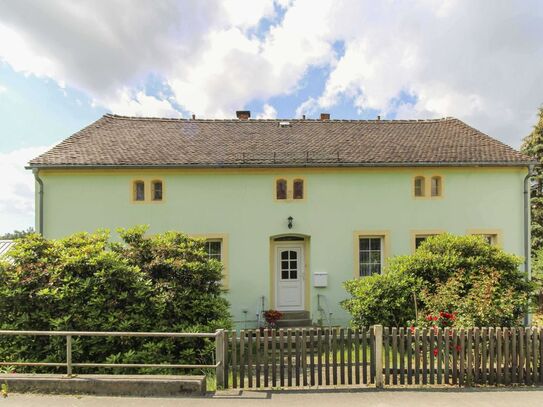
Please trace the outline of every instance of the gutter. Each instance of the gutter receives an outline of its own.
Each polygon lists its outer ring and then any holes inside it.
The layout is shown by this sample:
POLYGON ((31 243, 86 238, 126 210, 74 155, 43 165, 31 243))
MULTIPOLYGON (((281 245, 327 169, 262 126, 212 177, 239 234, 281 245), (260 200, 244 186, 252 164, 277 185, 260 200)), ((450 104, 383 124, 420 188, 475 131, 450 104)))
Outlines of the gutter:
POLYGON ((135 168, 141 169, 156 168, 154 169, 181 168, 193 169, 200 168, 210 169, 219 168, 317 168, 330 167, 335 168, 346 167, 350 168, 355 167, 432 167, 523 167, 536 165, 538 163, 534 161, 529 161, 509 162, 505 161, 487 162, 380 162, 344 162, 331 160, 324 162, 313 161, 303 162, 273 162, 271 159, 264 163, 257 161, 264 161, 256 159, 255 160, 248 159, 241 163, 203 163, 149 164, 54 164, 32 164, 24 168, 29 169, 34 169, 38 168, 49 169, 101 169, 105 168, 112 169, 135 168))
POLYGON ((32 171, 34 175, 34 177, 39 186, 38 197, 38 209, 39 217, 38 228, 37 232, 42 235, 43 235, 43 223, 44 225, 43 216, 43 201, 44 185, 42 180, 39 176, 39 171, 37 168, 33 168, 32 171))

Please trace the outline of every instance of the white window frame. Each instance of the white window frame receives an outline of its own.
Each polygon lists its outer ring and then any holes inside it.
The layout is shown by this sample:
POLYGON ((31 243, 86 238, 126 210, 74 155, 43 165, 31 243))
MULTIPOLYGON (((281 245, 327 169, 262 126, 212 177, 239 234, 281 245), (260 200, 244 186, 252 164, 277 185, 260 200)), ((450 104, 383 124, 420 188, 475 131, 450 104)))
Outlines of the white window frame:
POLYGON ((223 254, 224 246, 223 239, 219 238, 208 238, 210 239, 206 239, 205 244, 206 242, 206 249, 208 257, 208 259, 215 259, 221 262, 222 264, 223 260, 223 254), (219 253, 220 259, 217 259, 216 255, 212 254, 208 249, 208 243, 218 243, 220 244, 220 248, 219 253))
POLYGON ((368 252, 371 257, 371 253, 375 251, 371 249, 371 239, 379 239, 380 243, 380 247, 379 250, 380 254, 379 269, 379 273, 377 274, 382 274, 383 270, 385 257, 384 258, 385 244, 385 236, 379 235, 360 235, 358 238, 358 273, 359 277, 365 277, 370 276, 374 273, 368 274, 362 274, 362 265, 365 264, 370 266, 374 263, 362 263, 361 258, 362 249, 360 249, 360 244, 361 240, 366 239, 370 239, 370 250, 363 250, 368 252))

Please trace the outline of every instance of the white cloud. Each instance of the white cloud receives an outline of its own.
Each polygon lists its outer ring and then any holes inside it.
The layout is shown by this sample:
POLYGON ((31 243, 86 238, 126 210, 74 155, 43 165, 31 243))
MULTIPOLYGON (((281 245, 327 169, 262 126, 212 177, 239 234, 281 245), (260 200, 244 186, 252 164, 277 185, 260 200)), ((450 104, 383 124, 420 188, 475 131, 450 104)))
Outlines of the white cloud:
POLYGON ((300 24, 326 12, 330 0, 321 7, 306 7, 313 3, 306 0, 290 5, 286 2, 277 3, 280 7, 287 8, 285 17, 280 23, 276 23, 264 37, 254 35, 262 19, 274 20, 275 16, 274 2, 270 0, 179 1, 165 0, 154 2, 153 7, 139 6, 125 0, 109 1, 105 3, 86 1, 71 4, 60 0, 51 0, 47 4, 20 2, 13 4, 0 4, 0 30, 13 44, 0 47, 0 56, 18 71, 49 77, 90 93, 97 103, 112 109, 132 110, 131 98, 125 98, 119 89, 140 87, 150 73, 158 73, 173 90, 177 103, 183 108, 200 116, 231 117, 234 111, 253 99, 266 99, 274 95, 292 92, 310 65, 327 63, 331 55, 331 44, 323 38, 323 29, 317 27, 305 27, 300 24))
POLYGON ((7 87, 4 86, 0 84, 0 94, 4 92, 7 92, 7 87))
POLYGON ((200 117, 232 117, 234 112, 254 100, 267 100, 274 96, 294 94, 310 67, 328 67, 330 71, 321 95, 312 95, 297 108, 296 115, 310 114, 348 102, 360 111, 376 108, 383 116, 412 117, 456 116, 490 134, 514 145, 529 131, 537 108, 543 100, 543 2, 535 0, 516 1, 462 0, 360 1, 263 0, 155 1, 152 6, 128 0, 66 2, 62 0, 32 2, 0 2, 0 57, 19 71, 47 77, 89 93, 96 103, 125 114, 177 115, 177 106, 200 117), (142 91, 148 75, 156 75, 172 90, 174 100, 142 91), (345 50, 343 55, 336 55, 337 43, 345 50), (412 102, 399 101, 407 93, 412 102))
POLYGON ((274 14, 273 1, 269 0, 253 0, 249 1, 245 0, 222 0, 222 9, 226 15, 226 19, 231 25, 243 28, 250 28, 255 26, 261 19, 266 17, 271 18, 274 14))
POLYGON ((169 101, 165 100, 160 100, 152 96, 148 96, 142 91, 138 92, 134 95, 132 95, 129 89, 124 88, 117 93, 116 98, 106 103, 114 113, 129 116, 171 117, 181 117, 180 113, 173 107, 169 101))
POLYGON ((56 74, 57 70, 55 62, 45 56, 35 52, 27 43, 21 34, 15 28, 11 28, 2 24, 2 18, 0 17, 0 48, 0 61, 7 61, 15 70, 33 74, 39 76, 54 77, 59 83, 62 79, 56 74))
POLYGON ((20 149, 5 153, 0 153, 0 190, 3 192, 0 195, 0 233, 10 232, 16 229, 21 230, 34 225, 34 178, 32 172, 24 168, 28 161, 49 149, 52 146, 30 147, 20 149))
POLYGON ((302 117, 304 114, 310 116, 316 114, 319 108, 319 104, 317 100, 315 98, 311 97, 305 101, 297 107, 295 115, 297 119, 298 118, 302 117))
MULTIPOLYGON (((515 146, 519 145, 521 137, 527 134, 535 119, 536 108, 543 102, 543 24, 543 3, 535 1, 518 2, 510 1, 460 1, 436 2, 428 0, 405 2, 346 2, 336 5, 327 19, 329 29, 333 31, 335 38, 344 42, 345 52, 332 69, 316 107, 313 99, 306 101, 299 109, 326 109, 334 106, 344 99, 350 100, 358 110, 376 109, 386 116, 415 118, 455 116, 482 130, 515 146), (398 104, 398 100, 407 93, 414 98, 415 102, 398 104)), ((324 21, 315 21, 316 26, 324 21)))
POLYGON ((257 115, 257 119, 275 119, 277 116, 277 111, 272 105, 268 104, 264 104, 263 107, 263 111, 257 115))

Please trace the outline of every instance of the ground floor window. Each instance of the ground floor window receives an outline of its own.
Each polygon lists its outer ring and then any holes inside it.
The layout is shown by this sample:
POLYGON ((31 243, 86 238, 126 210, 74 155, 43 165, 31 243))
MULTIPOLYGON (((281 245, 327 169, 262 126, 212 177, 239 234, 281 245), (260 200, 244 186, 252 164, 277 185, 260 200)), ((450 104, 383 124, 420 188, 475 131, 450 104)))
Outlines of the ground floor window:
POLYGON ((415 235, 415 250, 419 248, 422 243, 429 237, 438 235, 436 234, 424 234, 422 235, 415 235))
POLYGON ((472 233, 472 235, 479 236, 483 237, 485 241, 489 244, 493 246, 498 246, 499 244, 499 238, 497 233, 472 233))
POLYGON ((222 239, 210 239, 205 242, 206 251, 210 259, 215 259, 219 261, 222 261, 222 239))
POLYGON ((373 274, 378 274, 382 272, 383 258, 383 236, 359 236, 359 276, 369 276, 373 274))
POLYGON ((428 236, 416 236, 415 239, 415 249, 418 249, 422 243, 426 240, 428 236))
POLYGON ((482 236, 488 244, 492 245, 496 245, 497 243, 497 235, 495 234, 484 234, 482 236))

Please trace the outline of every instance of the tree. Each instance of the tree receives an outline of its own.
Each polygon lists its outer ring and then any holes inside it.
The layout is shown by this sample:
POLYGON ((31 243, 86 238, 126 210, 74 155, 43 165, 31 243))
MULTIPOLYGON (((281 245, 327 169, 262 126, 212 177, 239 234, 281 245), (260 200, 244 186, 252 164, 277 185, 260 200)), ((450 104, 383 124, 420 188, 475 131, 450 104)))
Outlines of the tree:
MULTIPOLYGON (((543 248, 543 165, 538 165, 533 169, 531 196, 531 221, 532 249, 532 256, 538 250, 543 248)), ((541 164, 543 164, 543 106, 539 108, 539 116, 538 121, 534 127, 532 132, 524 139, 520 150, 527 155, 535 159, 541 164)))
POLYGON ((17 230, 0 235, 0 240, 12 240, 21 238, 33 233, 34 233, 34 228, 30 227, 25 230, 17 230))

